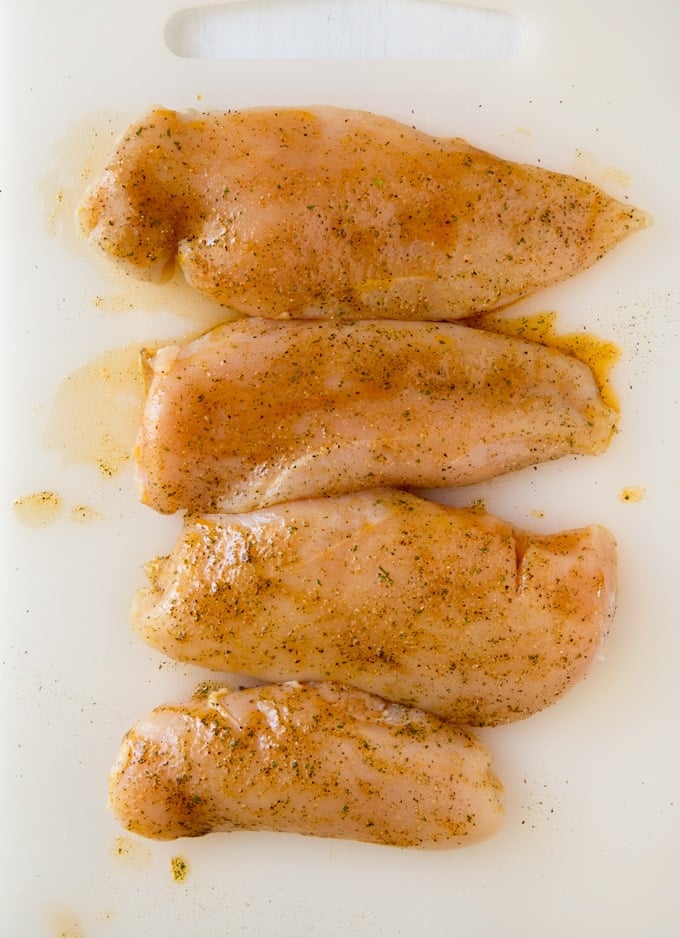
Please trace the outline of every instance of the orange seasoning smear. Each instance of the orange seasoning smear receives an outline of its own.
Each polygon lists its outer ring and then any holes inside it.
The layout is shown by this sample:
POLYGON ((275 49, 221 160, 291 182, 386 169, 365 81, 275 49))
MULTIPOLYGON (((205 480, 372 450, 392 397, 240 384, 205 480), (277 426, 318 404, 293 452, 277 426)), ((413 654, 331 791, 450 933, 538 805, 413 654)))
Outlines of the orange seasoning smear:
POLYGON ((173 856, 170 860, 170 865, 172 877, 175 882, 182 882, 187 878, 189 870, 188 864, 185 858, 181 856, 173 856))
POLYGON ((620 491, 619 496, 621 501, 631 503, 639 503, 644 499, 646 492, 645 488, 642 486, 625 487, 620 491))
POLYGON ((616 344, 588 333, 570 333, 560 334, 556 331, 557 311, 543 311, 531 315, 508 318, 499 313, 487 313, 467 319, 469 325, 483 330, 527 339, 543 345, 553 347, 584 362, 592 371, 605 403, 616 411, 620 411, 619 400, 610 379, 611 370, 620 358, 621 350, 616 344))

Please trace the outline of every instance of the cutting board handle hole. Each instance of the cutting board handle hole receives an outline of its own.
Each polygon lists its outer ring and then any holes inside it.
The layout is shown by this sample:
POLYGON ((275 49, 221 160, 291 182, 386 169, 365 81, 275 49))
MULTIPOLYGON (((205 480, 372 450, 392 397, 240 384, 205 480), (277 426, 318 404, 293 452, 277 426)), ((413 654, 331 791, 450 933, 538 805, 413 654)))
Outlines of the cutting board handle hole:
POLYGON ((427 60, 501 60, 515 57, 521 45, 520 21, 508 13, 462 6, 448 0, 232 0, 217 5, 188 8, 176 12, 165 26, 165 40, 168 48, 179 57, 216 60, 249 59, 427 60))

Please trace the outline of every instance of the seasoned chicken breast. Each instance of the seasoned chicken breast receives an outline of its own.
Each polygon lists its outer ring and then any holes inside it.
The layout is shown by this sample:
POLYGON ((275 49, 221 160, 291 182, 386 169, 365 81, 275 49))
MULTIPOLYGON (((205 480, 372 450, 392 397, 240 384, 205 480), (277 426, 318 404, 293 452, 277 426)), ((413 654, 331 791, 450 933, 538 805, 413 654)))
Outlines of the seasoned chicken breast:
POLYGON ((285 684, 231 692, 224 688, 184 705, 159 707, 127 733, 110 776, 110 806, 125 828, 148 837, 163 839, 201 835, 211 831, 268 830, 350 839, 400 846, 441 847, 470 844, 494 833, 501 823, 500 784, 489 768, 490 755, 470 733, 423 712, 393 704, 338 684, 285 684))
POLYGON ((173 552, 148 565, 149 586, 138 593, 132 613, 133 626, 146 642, 172 657, 219 671, 245 673, 263 681, 330 680, 345 682, 388 699, 423 708, 460 724, 495 724, 523 718, 551 704, 587 673, 610 627, 616 596, 615 541, 605 529, 596 526, 547 536, 524 533, 481 511, 454 509, 397 490, 377 490, 333 498, 303 500, 244 515, 204 515, 188 520, 173 552))
POLYGON ((221 326, 184 347, 168 346, 149 360, 150 386, 136 452, 141 500, 162 512, 215 510, 244 511, 302 497, 335 494, 383 485, 437 487, 475 483, 507 471, 568 454, 601 452, 607 447, 617 415, 603 403, 588 366, 558 351, 520 339, 487 333, 460 325, 382 321, 343 323, 327 321, 278 323, 245 319, 221 326))
POLYGON ((80 223, 92 242, 139 275, 158 281, 176 257, 188 281, 203 293, 243 314, 267 317, 333 317, 447 320, 495 308, 587 268, 630 232, 648 224, 645 213, 618 202, 587 182, 538 168, 505 161, 455 139, 435 138, 383 116, 322 106, 310 109, 261 108, 230 113, 183 113, 156 108, 127 129, 110 161, 80 207, 80 223))

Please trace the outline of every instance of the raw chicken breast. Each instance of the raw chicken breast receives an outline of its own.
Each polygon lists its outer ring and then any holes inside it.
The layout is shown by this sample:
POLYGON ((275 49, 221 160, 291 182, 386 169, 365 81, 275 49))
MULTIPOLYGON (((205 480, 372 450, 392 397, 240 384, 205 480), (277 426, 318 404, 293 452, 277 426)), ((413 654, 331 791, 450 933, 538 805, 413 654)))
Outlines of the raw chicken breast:
POLYGON ((105 170, 79 207, 82 229, 103 251, 140 275, 159 281, 176 257, 188 281, 205 294, 243 314, 273 318, 346 316, 352 318, 455 319, 498 307, 587 268, 627 234, 648 224, 646 214, 612 199, 592 185, 576 178, 499 159, 458 139, 435 138, 390 119, 363 112, 325 107, 309 109, 262 108, 230 113, 179 113, 158 108, 127 129, 105 170))
POLYGON ((184 347, 165 347, 150 360, 151 381, 136 453, 141 500, 160 511, 193 510, 244 511, 302 497, 336 494, 380 485, 439 487, 478 482, 504 472, 568 454, 601 452, 607 447, 617 415, 603 403, 589 367, 555 349, 454 324, 377 321, 346 323, 328 321, 279 323, 247 319, 223 325, 184 347))
POLYGON ((493 834, 501 823, 500 784, 489 769, 490 755, 470 733, 418 710, 397 706, 339 684, 288 684, 235 691, 220 689, 182 706, 162 706, 128 732, 110 777, 110 802, 113 812, 126 828, 144 836, 162 839, 201 835, 212 831, 269 830, 366 841, 399 846, 440 847, 468 844, 493 834))
POLYGON ((303 500, 244 515, 205 515, 188 520, 173 553, 147 566, 151 586, 139 592, 133 610, 133 626, 147 643, 173 657, 219 671, 241 672, 264 681, 337 680, 400 703, 421 707, 460 724, 494 724, 522 718, 549 705, 586 674, 607 633, 614 611, 616 587, 615 542, 605 529, 595 526, 544 537, 521 532, 482 511, 454 509, 394 490, 377 490, 332 498, 303 500))

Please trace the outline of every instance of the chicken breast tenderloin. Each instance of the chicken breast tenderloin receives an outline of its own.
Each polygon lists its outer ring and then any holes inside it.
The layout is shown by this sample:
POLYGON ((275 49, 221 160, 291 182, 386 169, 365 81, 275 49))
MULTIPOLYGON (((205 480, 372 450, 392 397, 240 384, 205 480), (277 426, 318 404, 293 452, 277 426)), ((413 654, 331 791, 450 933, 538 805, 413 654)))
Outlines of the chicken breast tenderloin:
POLYGON ((225 113, 184 113, 156 108, 126 130, 104 171, 78 210, 82 228, 95 245, 139 275, 158 281, 176 257, 186 277, 196 289, 244 314, 274 318, 347 316, 352 318, 455 319, 498 307, 587 268, 627 234, 648 224, 646 214, 611 198, 591 184, 569 176, 499 159, 458 139, 433 137, 390 119, 359 111, 323 107, 306 109, 264 108, 225 113))
POLYGON ((551 704, 587 673, 609 629, 617 597, 615 540, 603 527, 593 527, 546 536, 521 532, 482 511, 454 509, 394 490, 381 490, 331 498, 304 500, 245 515, 205 515, 188 520, 173 552, 147 566, 150 585, 138 593, 132 613, 133 627, 147 643, 174 658, 219 671, 243 673, 266 682, 328 679, 347 683, 388 699, 425 709, 455 722, 470 725, 496 724, 523 718, 551 704))
POLYGON ((337 684, 308 685, 291 683, 237 691, 215 690, 205 699, 158 708, 128 732, 110 776, 110 804, 114 814, 127 829, 148 837, 163 839, 202 835, 211 831, 265 830, 341 838, 406 847, 445 847, 472 843, 495 833, 501 822, 500 784, 489 768, 490 755, 470 733, 423 712, 393 704, 337 684))
POLYGON ((303 497, 336 494, 379 486, 442 487, 483 481, 504 472, 569 454, 601 452, 606 448, 616 423, 616 413, 603 403, 589 367, 555 349, 454 324, 383 321, 340 323, 326 321, 278 323, 246 319, 219 327, 184 347, 165 347, 149 360, 149 391, 136 450, 139 495, 143 501, 159 511, 244 511, 303 497))

